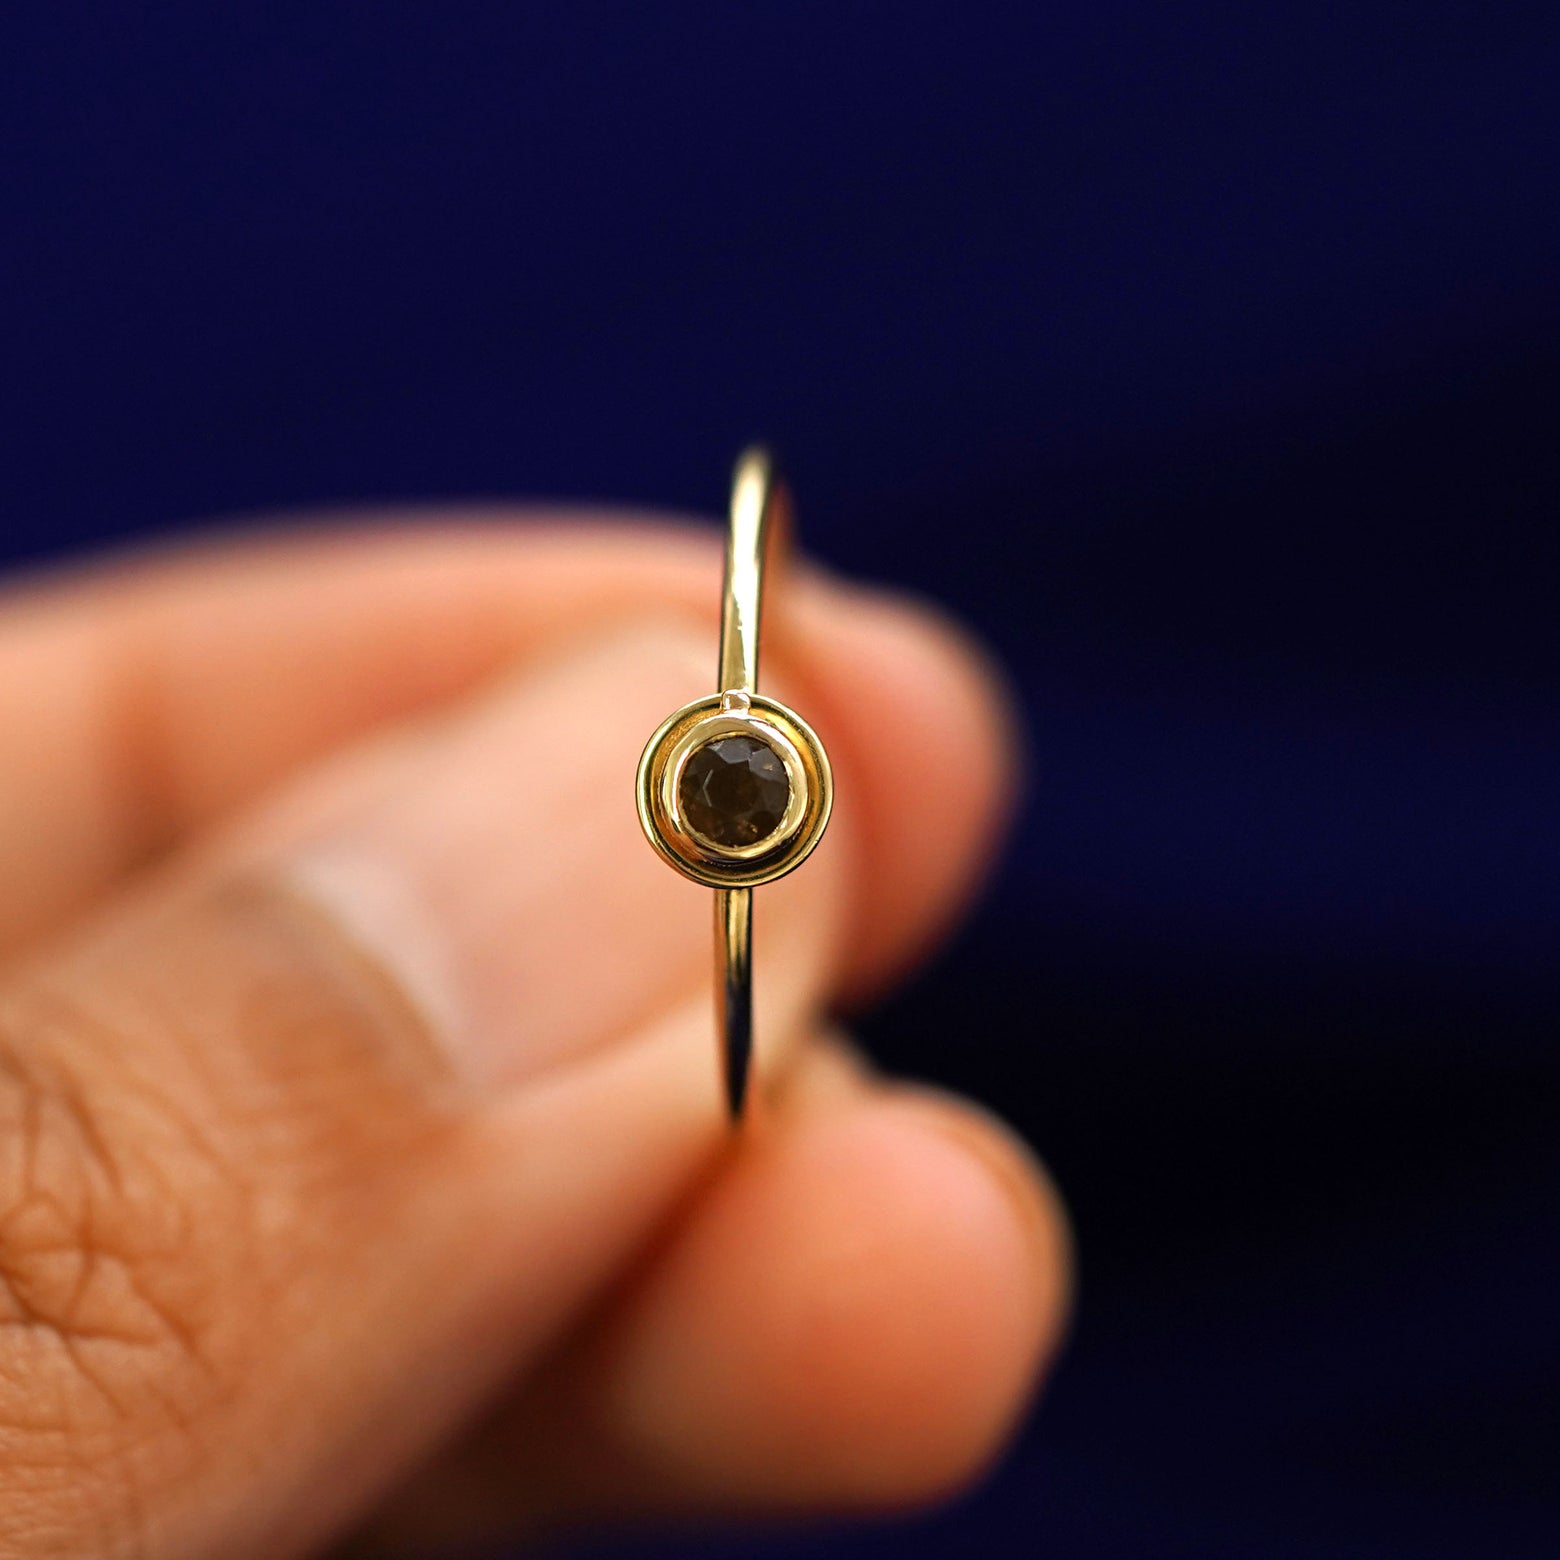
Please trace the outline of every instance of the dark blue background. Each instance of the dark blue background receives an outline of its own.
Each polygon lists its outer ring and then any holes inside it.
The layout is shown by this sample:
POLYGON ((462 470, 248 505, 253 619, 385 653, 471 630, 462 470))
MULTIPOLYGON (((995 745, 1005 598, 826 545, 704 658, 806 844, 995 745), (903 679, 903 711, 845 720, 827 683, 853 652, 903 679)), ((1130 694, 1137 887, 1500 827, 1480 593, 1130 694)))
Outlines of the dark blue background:
POLYGON ((1553 1556, 1560 1553, 1560 1383, 1556 1013, 1560 992, 1555 453, 1560 402, 1560 14, 1552 4, 930 5, 224 4, 9 6, 0 25, 0 331, 5 552, 51 555, 240 510, 378 498, 552 493, 717 509, 730 456, 760 433, 788 457, 810 545, 827 559, 931 591, 976 621, 1007 655, 1032 718, 1036 783, 996 895, 949 958, 867 1028, 886 1059, 969 1087, 1014 1115, 1052 1162, 1076 1209, 1082 1251, 1082 1320, 1050 1397, 995 1484, 947 1516, 778 1541, 781 1556, 1553 1556))

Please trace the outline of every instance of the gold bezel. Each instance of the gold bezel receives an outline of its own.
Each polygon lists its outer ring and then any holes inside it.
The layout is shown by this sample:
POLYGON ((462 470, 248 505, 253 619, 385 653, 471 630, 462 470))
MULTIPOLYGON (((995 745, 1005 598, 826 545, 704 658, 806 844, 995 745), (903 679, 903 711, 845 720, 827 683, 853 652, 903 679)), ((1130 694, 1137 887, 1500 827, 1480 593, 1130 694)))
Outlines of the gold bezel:
POLYGON ((692 880, 716 888, 755 887, 783 876, 802 862, 821 838, 832 806, 832 772, 822 744, 807 723, 781 703, 756 694, 741 702, 725 701, 719 693, 695 700, 670 715, 650 738, 641 757, 635 784, 639 818, 647 838, 666 861, 692 880), (683 768, 693 751, 721 735, 747 734, 771 747, 782 758, 790 783, 790 798, 778 829, 766 839, 745 847, 721 847, 699 835, 680 815, 677 792, 683 768))

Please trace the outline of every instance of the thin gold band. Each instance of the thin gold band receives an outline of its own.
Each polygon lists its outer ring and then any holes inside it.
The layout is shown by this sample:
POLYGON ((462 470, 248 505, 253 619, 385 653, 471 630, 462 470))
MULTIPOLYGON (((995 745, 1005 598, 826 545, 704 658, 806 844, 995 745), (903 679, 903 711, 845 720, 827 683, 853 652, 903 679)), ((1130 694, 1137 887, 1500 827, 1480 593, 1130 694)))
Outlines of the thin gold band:
POLYGON ((735 468, 730 503, 722 594, 723 605, 717 683, 721 693, 753 694, 757 685, 763 588, 770 559, 782 553, 789 529, 789 500, 768 453, 756 448, 744 452, 735 468))
POLYGON ((642 753, 636 778, 636 799, 642 830, 662 858, 687 878, 715 889, 716 1015, 724 1096, 733 1121, 742 1117, 753 1053, 752 889, 788 873, 805 860, 821 838, 832 808, 832 770, 818 734, 795 712, 757 690, 761 614, 766 584, 772 589, 790 531, 790 502, 767 453, 753 448, 739 458, 732 487, 723 579, 717 693, 694 699, 669 715, 651 736, 642 753))
MULTIPOLYGON (((723 708, 739 707, 756 692, 764 584, 771 555, 783 547, 789 527, 788 502, 770 456, 762 449, 749 449, 738 459, 731 491, 722 590, 722 616, 717 677, 723 708)), ((752 887, 715 889, 716 1003, 722 1074, 730 1116, 742 1116, 752 1055, 752 887)))
POLYGON ((752 995, 752 888, 714 890, 716 957, 717 961, 716 1016, 720 1045, 721 1073, 729 1115, 736 1121, 743 1116, 753 1048, 752 995))

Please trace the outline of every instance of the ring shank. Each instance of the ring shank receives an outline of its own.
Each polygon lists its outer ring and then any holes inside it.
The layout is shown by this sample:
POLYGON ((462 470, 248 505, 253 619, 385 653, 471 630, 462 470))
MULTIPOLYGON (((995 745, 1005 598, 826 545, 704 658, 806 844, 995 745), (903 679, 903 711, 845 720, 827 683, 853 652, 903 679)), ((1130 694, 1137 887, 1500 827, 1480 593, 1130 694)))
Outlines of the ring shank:
MULTIPOLYGON (((753 695, 756 691, 764 578, 783 549, 789 526, 789 503, 769 454, 752 448, 739 457, 733 479, 723 581, 718 686, 722 694, 753 695)), ((752 889, 715 889, 715 933, 717 972, 717 1017, 727 1104, 733 1122, 742 1118, 752 1055, 752 889)))
POLYGON ((733 478, 722 591, 722 614, 717 685, 721 692, 755 693, 757 685, 761 611, 765 576, 782 553, 789 526, 789 501, 769 454, 761 449, 749 449, 739 458, 733 478))
POLYGON ((734 1121, 742 1117, 752 1054, 752 998, 751 945, 752 889, 715 889, 716 948, 721 977, 717 1008, 723 1082, 729 1114, 734 1121))

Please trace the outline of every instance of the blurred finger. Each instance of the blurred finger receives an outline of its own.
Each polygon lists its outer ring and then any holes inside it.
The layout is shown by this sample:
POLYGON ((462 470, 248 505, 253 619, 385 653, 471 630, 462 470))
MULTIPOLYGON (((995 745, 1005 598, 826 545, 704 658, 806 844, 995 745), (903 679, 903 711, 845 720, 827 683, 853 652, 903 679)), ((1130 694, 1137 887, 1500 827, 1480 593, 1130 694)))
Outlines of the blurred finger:
POLYGON ((767 1131, 742 1143, 608 1311, 514 1405, 419 1479, 375 1526, 373 1552, 415 1556, 555 1523, 715 1513, 897 1508, 947 1494, 975 1477, 1002 1443, 1063 1326, 1069 1283, 1064 1221, 1043 1174, 1008 1131, 960 1100, 871 1080, 831 1047, 813 1048, 767 1131))
MULTIPOLYGON (((723 1140, 715 1081, 708 893, 670 874, 639 838, 628 784, 644 733, 707 678, 709 638, 673 616, 578 636, 478 698, 336 755, 219 837, 197 841, 0 976, 0 1314, 1 1541, 47 1533, 53 1556, 285 1554, 302 1553, 368 1500, 507 1375, 537 1358, 633 1255, 723 1140)), ((757 976, 763 1081, 826 994, 875 859, 843 811, 807 869, 765 890, 757 976)), ((842 709, 854 733, 892 715, 869 703, 842 709)), ((889 799, 908 818, 918 798, 889 799)))
MULTIPOLYGON (((708 691, 713 673, 720 568, 717 537, 693 527, 585 519, 477 521, 450 514, 439 524, 360 526, 333 536, 282 535, 187 549, 12 591, 0 614, 0 948, 37 936, 197 828, 234 811, 313 758, 372 730, 459 699, 487 678, 541 661, 569 642, 653 611, 686 621, 708 646, 709 673, 690 677, 685 698, 708 691)), ((766 676, 787 672, 841 771, 840 797, 863 835, 902 815, 908 765, 921 811, 912 849, 873 840, 874 867, 846 957, 861 982, 879 976, 951 914, 989 844, 1006 790, 1006 714, 979 655, 932 614, 875 592, 829 583, 798 569, 768 607, 766 676), (881 718, 859 719, 869 702, 881 718)))

